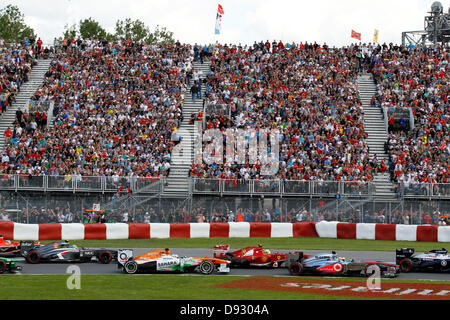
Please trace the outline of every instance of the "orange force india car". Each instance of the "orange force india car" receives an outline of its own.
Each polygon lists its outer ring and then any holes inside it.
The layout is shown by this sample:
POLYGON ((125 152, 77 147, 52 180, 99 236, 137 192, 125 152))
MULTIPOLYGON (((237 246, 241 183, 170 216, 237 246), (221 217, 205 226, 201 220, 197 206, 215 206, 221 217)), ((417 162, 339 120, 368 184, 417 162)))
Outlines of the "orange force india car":
POLYGON ((169 249, 151 251, 142 255, 137 256, 133 256, 133 250, 129 249, 120 249, 118 252, 118 267, 122 269, 126 274, 145 273, 170 272, 181 273, 198 272, 205 275, 209 275, 216 271, 219 273, 229 273, 229 261, 221 259, 211 258, 207 257, 203 258, 181 257, 177 255, 171 254, 169 249))

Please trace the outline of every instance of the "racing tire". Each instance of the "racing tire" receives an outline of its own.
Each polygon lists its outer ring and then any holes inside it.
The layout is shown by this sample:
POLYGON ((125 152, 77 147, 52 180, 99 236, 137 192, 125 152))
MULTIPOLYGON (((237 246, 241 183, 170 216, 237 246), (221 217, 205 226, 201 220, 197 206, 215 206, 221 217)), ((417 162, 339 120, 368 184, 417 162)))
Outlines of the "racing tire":
POLYGON ((408 273, 412 271, 412 263, 411 259, 402 259, 399 264, 401 272, 406 273, 408 273))
POLYGON ((103 264, 109 264, 112 260, 112 254, 108 251, 103 251, 98 254, 98 260, 103 264))
POLYGON ((40 256, 39 252, 35 251, 30 251, 27 255, 26 259, 28 263, 33 264, 38 264, 40 261, 40 256))
POLYGON ((124 268, 124 271, 128 274, 135 274, 137 272, 138 268, 138 265, 134 260, 130 260, 126 262, 123 268, 124 268))
POLYGON ((300 263, 294 263, 289 266, 289 273, 293 276, 301 276, 303 272, 303 265, 300 263))
POLYGON ((447 272, 449 269, 448 262, 446 260, 442 260, 440 264, 439 271, 440 272, 447 272))
POLYGON ((5 273, 7 269, 7 266, 5 262, 6 261, 0 260, 0 274, 1 274, 5 273))
POLYGON ((208 260, 205 260, 201 262, 199 266, 199 271, 200 273, 205 275, 209 275, 213 273, 215 269, 215 267, 214 263, 208 260))

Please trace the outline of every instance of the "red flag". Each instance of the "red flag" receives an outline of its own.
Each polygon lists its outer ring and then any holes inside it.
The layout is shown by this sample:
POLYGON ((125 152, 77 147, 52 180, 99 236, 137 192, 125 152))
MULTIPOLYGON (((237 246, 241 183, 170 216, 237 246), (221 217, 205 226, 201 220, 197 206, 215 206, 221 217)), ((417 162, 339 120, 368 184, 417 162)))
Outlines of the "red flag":
POLYGON ((352 29, 351 37, 357 39, 361 41, 361 33, 358 33, 353 30, 352 29))
POLYGON ((218 12, 220 15, 224 15, 224 11, 222 6, 219 4, 218 7, 218 12))

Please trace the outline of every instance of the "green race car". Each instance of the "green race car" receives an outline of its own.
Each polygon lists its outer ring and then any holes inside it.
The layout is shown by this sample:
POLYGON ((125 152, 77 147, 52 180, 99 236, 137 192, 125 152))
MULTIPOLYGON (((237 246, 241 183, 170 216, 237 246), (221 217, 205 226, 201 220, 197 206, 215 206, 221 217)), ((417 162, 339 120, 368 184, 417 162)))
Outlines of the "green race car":
POLYGON ((19 260, 11 258, 4 258, 0 257, 0 274, 2 274, 8 271, 12 273, 22 270, 22 267, 16 264, 19 260))

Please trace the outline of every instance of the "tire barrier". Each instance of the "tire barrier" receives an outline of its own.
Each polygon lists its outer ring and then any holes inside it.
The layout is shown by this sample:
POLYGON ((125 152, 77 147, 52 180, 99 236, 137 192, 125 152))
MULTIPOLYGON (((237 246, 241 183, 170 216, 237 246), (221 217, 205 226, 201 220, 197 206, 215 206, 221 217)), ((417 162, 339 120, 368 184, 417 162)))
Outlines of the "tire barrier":
POLYGON ((373 224, 328 222, 282 223, 250 223, 246 222, 232 223, 187 223, 175 224, 153 223, 125 223, 103 224, 83 224, 79 223, 65 224, 56 223, 50 224, 23 224, 11 222, 0 222, 0 234, 6 239, 19 241, 20 240, 94 240, 149 239, 188 238, 286 238, 313 237, 343 239, 376 240, 405 241, 434 242, 450 242, 450 226, 432 226, 373 224))

